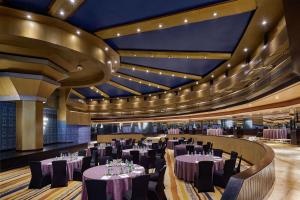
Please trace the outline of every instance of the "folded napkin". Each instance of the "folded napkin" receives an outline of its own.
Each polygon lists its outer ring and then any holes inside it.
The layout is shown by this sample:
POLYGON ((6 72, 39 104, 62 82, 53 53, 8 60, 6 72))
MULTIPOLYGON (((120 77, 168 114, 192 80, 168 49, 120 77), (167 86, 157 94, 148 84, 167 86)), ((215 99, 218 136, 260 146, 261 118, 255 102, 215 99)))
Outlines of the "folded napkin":
POLYGON ((122 174, 120 175, 119 176, 119 177, 123 178, 127 178, 130 177, 126 174, 122 174))
POLYGON ((140 170, 138 169, 143 169, 143 167, 135 167, 135 169, 140 170))
POLYGON ((105 176, 107 175, 103 176, 102 175, 101 180, 107 180, 111 178, 111 176, 105 176))

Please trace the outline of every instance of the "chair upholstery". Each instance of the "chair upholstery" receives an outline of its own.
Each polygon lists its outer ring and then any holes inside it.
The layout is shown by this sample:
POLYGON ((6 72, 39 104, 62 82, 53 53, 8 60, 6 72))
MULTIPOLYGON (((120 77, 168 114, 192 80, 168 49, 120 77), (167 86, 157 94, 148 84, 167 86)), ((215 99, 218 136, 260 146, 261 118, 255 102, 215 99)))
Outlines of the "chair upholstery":
POLYGON ((82 149, 84 150, 80 150, 78 153, 78 156, 86 156, 86 150, 82 149))
POLYGON ((166 166, 165 166, 160 170, 159 175, 158 181, 149 181, 148 190, 148 194, 151 198, 152 199, 166 200, 166 197, 164 191, 164 177, 166 169, 166 166))
POLYGON ((82 176, 83 172, 91 167, 91 157, 84 157, 82 161, 82 165, 81 169, 75 169, 73 173, 73 180, 80 181, 82 181, 82 176))
POLYGON ((140 175, 142 176, 138 176, 132 179, 132 189, 127 192, 124 196, 124 199, 129 200, 143 200, 147 199, 148 187, 149 179, 149 175, 140 175))
POLYGON ((156 154, 156 150, 152 149, 150 150, 148 150, 148 156, 149 168, 154 168, 155 166, 156 154))
POLYGON ((106 146, 105 149, 105 156, 112 156, 112 146, 106 146))
POLYGON ((139 164, 139 151, 137 150, 132 150, 131 149, 130 154, 132 157, 133 163, 135 164, 139 164))
POLYGON ((230 159, 234 159, 235 161, 238 157, 238 153, 234 151, 231 151, 230 155, 230 159))
POLYGON ((204 146, 203 144, 203 148, 204 154, 208 154, 210 151, 210 145, 209 144, 205 144, 204 146))
POLYGON ((214 192, 213 177, 213 165, 214 165, 213 161, 202 161, 198 163, 198 174, 197 172, 194 178, 194 185, 198 190, 198 192, 214 192))
POLYGON ((148 174, 149 172, 149 163, 148 159, 149 161, 148 156, 141 156, 140 161, 140 163, 139 164, 145 168, 145 173, 148 174))
POLYGON ((104 157, 100 157, 99 161, 99 165, 105 165, 107 161, 112 161, 113 160, 111 156, 102 156, 104 157))
POLYGON ((203 141, 197 141, 197 145, 201 145, 202 146, 203 145, 203 141))
POLYGON ((108 182, 101 180, 85 180, 86 190, 87 188, 88 199, 91 200, 100 200, 98 199, 105 200, 110 200, 111 198, 106 192, 106 183, 108 182))
POLYGON ((188 154, 194 153, 194 145, 186 145, 186 150, 188 154))
POLYGON ((44 175, 42 174, 41 163, 42 162, 36 161, 31 161, 29 164, 31 172, 31 179, 29 185, 29 189, 39 189, 51 183, 51 178, 50 174, 44 175))
POLYGON ((165 160, 163 159, 157 159, 155 162, 155 172, 150 174, 150 180, 153 181, 158 181, 160 171, 161 171, 166 164, 165 160))
POLYGON ((214 172, 214 178, 213 176, 214 185, 225 188, 231 176, 233 175, 235 164, 236 161, 233 159, 228 159, 230 160, 226 160, 224 165, 224 169, 219 171, 214 172))
POLYGON ((129 155, 125 154, 127 155, 122 155, 122 161, 125 162, 126 160, 129 161, 133 161, 133 159, 132 155, 129 155))
POLYGON ((67 161, 65 160, 60 160, 58 161, 52 161, 53 174, 52 177, 51 188, 62 187, 66 187, 68 184, 67 164, 67 161))
POLYGON ((98 155, 99 157, 98 153, 98 149, 94 147, 92 148, 90 148, 91 156, 92 156, 91 163, 92 166, 97 166, 98 164, 98 155))
POLYGON ((223 150, 221 149, 213 149, 213 155, 218 157, 222 157, 223 153, 223 150))

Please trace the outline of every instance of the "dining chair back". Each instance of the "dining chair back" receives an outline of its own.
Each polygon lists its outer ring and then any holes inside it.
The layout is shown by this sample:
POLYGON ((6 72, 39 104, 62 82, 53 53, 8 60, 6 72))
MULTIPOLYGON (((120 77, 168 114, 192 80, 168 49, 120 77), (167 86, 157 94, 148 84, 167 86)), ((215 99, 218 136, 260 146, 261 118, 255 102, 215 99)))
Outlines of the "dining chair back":
POLYGON ((87 180, 85 181, 88 197, 89 200, 97 200, 101 199, 105 200, 110 199, 108 195, 107 196, 106 188, 106 184, 107 182, 103 180, 87 180))
POLYGON ((45 186, 45 185, 50 184, 51 180, 51 179, 50 175, 43 175, 41 167, 41 162, 37 161, 32 161, 29 163, 31 174, 31 179, 29 185, 29 189, 39 189, 45 186))
POLYGON ((134 164, 138 164, 139 162, 139 151, 137 150, 132 150, 131 149, 130 154, 132 157, 133 162, 134 164))
POLYGON ((65 160, 60 160, 58 161, 52 161, 53 174, 52 177, 51 188, 62 187, 66 187, 68 184, 67 164, 67 161, 65 160))
POLYGON ((198 192, 214 192, 213 177, 213 170, 214 162, 212 161, 202 161, 198 163, 198 171, 195 176, 194 180, 194 184, 195 186, 198 190, 198 192))

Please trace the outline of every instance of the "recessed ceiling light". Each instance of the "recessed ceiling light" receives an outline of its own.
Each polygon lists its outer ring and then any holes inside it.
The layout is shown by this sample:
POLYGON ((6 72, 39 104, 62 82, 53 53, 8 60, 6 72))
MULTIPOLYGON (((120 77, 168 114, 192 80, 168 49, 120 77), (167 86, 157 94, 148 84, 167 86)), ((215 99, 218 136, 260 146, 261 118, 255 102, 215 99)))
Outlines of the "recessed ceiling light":
POLYGON ((77 35, 80 35, 81 33, 78 29, 76 32, 77 35))
POLYGON ((158 27, 161 28, 164 26, 161 24, 159 24, 158 27))
POLYGON ((196 85, 200 84, 198 83, 200 82, 196 81, 196 85))
POLYGON ((157 86, 158 90, 160 87, 161 86, 157 86))
POLYGON ((244 48, 243 50, 244 52, 248 52, 248 48, 244 48))
POLYGON ((184 80, 185 79, 188 77, 184 76, 184 80))
POLYGON ((133 66, 132 70, 134 71, 135 69, 133 66))
POLYGON ((74 4, 75 2, 75 0, 69 0, 70 2, 70 3, 74 4))
POLYGON ((188 19, 184 19, 184 23, 188 23, 188 19))
POLYGON ((32 18, 31 15, 28 14, 26 17, 28 18, 26 19, 31 19, 32 18))
POLYGON ((110 59, 109 61, 107 61, 108 64, 112 64, 111 63, 110 59))
POLYGON ((66 15, 65 14, 63 10, 60 10, 59 14, 62 16, 66 15))
POLYGON ((166 94, 166 91, 163 92, 166 94))
POLYGON ((211 78, 214 78, 214 75, 212 73, 211 78))
POLYGON ((160 76, 162 73, 163 72, 159 72, 160 76))
POLYGON ((181 87, 178 89, 181 90, 181 87))
POLYGON ((119 78, 122 76, 118 75, 119 78))
POLYGON ((172 78, 173 77, 176 75, 172 74, 172 78))
POLYGON ((132 81, 131 77, 129 80, 132 81))
POLYGON ((113 74, 115 71, 113 68, 112 70, 113 74))
POLYGON ((80 65, 77 66, 77 71, 82 71, 83 67, 80 65))
POLYGON ((267 21, 265 20, 264 21, 263 19, 262 24, 264 27, 267 23, 267 21))
POLYGON ((136 57, 136 54, 134 54, 134 57, 136 57))
POLYGON ((218 15, 217 12, 214 12, 213 15, 215 17, 218 15))
POLYGON ((148 95, 151 96, 151 94, 148 95))
POLYGON ((105 47, 105 51, 108 51, 110 49, 107 47, 105 47))
POLYGON ((117 37, 121 36, 120 35, 120 33, 117 33, 117 37))
POLYGON ((117 64, 119 62, 115 60, 114 63, 117 64))
POLYGON ((149 73, 149 70, 146 70, 147 73, 149 73))
POLYGON ((151 86, 150 82, 149 85, 150 86, 151 86))
POLYGON ((137 32, 140 32, 142 30, 139 28, 137 28, 137 32))
POLYGON ((141 84, 141 81, 138 82, 141 84))
POLYGON ((231 66, 230 62, 229 64, 228 62, 227 67, 230 68, 231 66))
POLYGON ((263 47, 261 48, 266 49, 267 47, 267 45, 263 45, 263 47))

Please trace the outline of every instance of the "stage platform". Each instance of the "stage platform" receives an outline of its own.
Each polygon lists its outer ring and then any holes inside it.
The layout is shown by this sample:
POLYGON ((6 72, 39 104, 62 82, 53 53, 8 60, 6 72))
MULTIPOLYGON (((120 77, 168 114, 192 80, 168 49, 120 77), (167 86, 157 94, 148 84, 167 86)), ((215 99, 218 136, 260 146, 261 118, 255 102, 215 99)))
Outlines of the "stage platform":
POLYGON ((88 144, 86 143, 56 143, 58 144, 45 145, 43 149, 42 150, 32 151, 18 151, 14 150, 2 151, 0 153, 0 172, 28 165, 29 161, 37 161, 58 156, 62 152, 75 152, 83 148, 87 148, 88 144))

